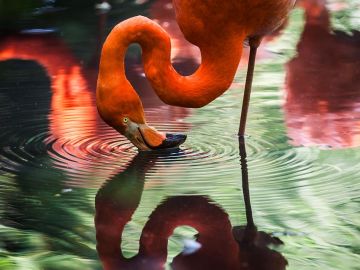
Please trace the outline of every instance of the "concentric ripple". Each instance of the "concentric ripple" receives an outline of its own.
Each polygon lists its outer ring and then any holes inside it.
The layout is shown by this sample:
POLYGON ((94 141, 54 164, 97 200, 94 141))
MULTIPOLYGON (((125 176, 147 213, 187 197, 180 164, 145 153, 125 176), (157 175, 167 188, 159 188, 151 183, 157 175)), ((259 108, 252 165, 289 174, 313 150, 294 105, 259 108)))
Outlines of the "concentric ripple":
MULTIPOLYGON (((137 154, 138 150, 124 137, 102 122, 97 116, 93 98, 87 98, 87 107, 81 106, 69 107, 63 106, 61 111, 52 110, 47 117, 49 121, 49 129, 46 121, 39 121, 35 118, 27 119, 21 123, 21 129, 14 131, 9 130, 2 133, 3 141, 10 140, 1 150, 1 162, 4 170, 17 172, 22 166, 29 166, 55 168, 65 172, 68 177, 68 184, 72 186, 97 187, 108 179, 124 170, 137 154)), ((212 104, 207 108, 201 109, 199 115, 190 116, 190 110, 163 106, 147 109, 146 114, 150 123, 161 131, 176 133, 188 133, 187 141, 176 154, 165 155, 158 158, 147 175, 148 179, 159 179, 159 171, 162 175, 162 179, 171 178, 175 181, 181 181, 185 175, 192 179, 239 179, 240 171, 238 139, 236 135, 237 121, 236 113, 223 125, 215 122, 222 119, 231 112, 238 112, 238 105, 234 100, 234 93, 226 96, 217 103, 212 104), (207 113, 207 122, 200 114, 207 113), (209 114, 213 110, 217 115, 209 114)), ((246 147, 250 171, 259 179, 270 178, 277 179, 276 186, 280 181, 289 181, 289 170, 295 178, 316 178, 320 176, 336 175, 339 171, 330 166, 316 169, 310 164, 316 157, 318 150, 312 149, 292 148, 287 144, 277 145, 271 135, 257 131, 258 125, 263 125, 262 120, 258 123, 257 119, 249 119, 250 136, 246 138, 246 147)), ((259 103, 254 106, 264 106, 259 103)), ((235 180, 229 180, 230 185, 235 180)))

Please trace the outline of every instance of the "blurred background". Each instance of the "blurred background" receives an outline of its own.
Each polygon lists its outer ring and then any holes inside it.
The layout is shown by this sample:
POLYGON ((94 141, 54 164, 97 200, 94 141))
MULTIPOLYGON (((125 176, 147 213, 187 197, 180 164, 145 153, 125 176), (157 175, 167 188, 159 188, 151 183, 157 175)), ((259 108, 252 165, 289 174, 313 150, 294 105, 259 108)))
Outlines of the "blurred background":
MULTIPOLYGON (((172 64, 183 75, 192 74, 201 61, 198 48, 185 41, 176 23, 172 2, 168 0, 128 0, 92 1, 44 0, 40 1, 0 0, 0 269, 102 269, 102 262, 96 249, 94 215, 104 204, 95 200, 96 194, 102 194, 121 209, 128 209, 133 215, 126 220, 121 245, 124 256, 128 258, 137 254, 141 232, 152 212, 168 198, 185 195, 205 196, 227 213, 233 227, 246 224, 246 212, 242 195, 243 187, 237 134, 248 53, 246 48, 232 87, 222 96, 202 109, 187 109, 164 105, 153 92, 143 72, 140 46, 131 45, 126 56, 126 74, 141 97, 149 123, 161 131, 186 133, 189 137, 178 153, 161 156, 142 157, 126 139, 102 122, 97 113, 94 99, 101 47, 109 31, 119 22, 135 15, 144 15, 158 22, 172 37, 172 64), (118 201, 119 195, 126 199, 118 201)), ((360 4, 358 0, 299 0, 289 18, 279 30, 266 37, 258 51, 246 138, 249 183, 255 224, 271 236, 280 238, 285 245, 270 247, 289 261, 287 269, 359 269, 360 253, 360 199, 360 4)), ((169 239, 166 269, 170 269, 170 263, 182 249, 184 239, 193 239, 196 232, 192 227, 178 227, 169 239)), ((224 248, 220 240, 214 243, 215 250, 224 248)), ((185 198, 176 203, 187 203, 185 198)))

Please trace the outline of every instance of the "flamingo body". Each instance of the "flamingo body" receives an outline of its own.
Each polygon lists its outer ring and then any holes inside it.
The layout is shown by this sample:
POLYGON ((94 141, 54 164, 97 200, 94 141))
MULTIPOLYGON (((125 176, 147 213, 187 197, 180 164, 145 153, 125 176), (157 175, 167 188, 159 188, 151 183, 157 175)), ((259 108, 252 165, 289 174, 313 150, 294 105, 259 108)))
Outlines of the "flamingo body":
POLYGON ((177 21, 186 39, 192 43, 200 47, 204 46, 208 48, 210 42, 217 44, 222 43, 221 37, 228 36, 235 38, 240 33, 244 33, 248 36, 263 36, 270 33, 280 26, 286 17, 289 11, 295 5, 295 0, 235 0, 227 1, 215 0, 209 1, 190 0, 186 1, 182 0, 173 0, 177 17, 177 21))
POLYGON ((147 125, 141 101, 135 90, 125 76, 124 59, 127 47, 132 43, 139 43, 141 47, 145 73, 153 88, 162 101, 171 105, 196 108, 204 106, 218 97, 228 89, 235 75, 242 53, 242 45, 245 39, 255 37, 260 40, 262 36, 276 29, 283 21, 294 4, 295 0, 237 0, 227 1, 173 0, 177 21, 186 39, 200 48, 202 61, 198 69, 191 76, 182 76, 176 72, 171 63, 171 48, 170 37, 159 25, 147 18, 140 16, 134 17, 118 24, 110 33, 104 44, 101 57, 97 89, 97 104, 100 115, 111 126, 124 135, 140 149, 145 150, 177 146, 185 140, 185 136, 166 136, 147 125))

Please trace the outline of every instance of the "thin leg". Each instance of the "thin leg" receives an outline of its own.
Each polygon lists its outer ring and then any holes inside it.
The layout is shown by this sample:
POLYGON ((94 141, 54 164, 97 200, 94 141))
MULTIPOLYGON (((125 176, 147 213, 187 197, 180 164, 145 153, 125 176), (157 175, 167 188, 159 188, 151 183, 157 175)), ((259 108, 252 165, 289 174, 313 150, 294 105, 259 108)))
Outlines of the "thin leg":
POLYGON ((250 99, 252 83, 255 64, 255 61, 257 49, 260 44, 261 40, 262 39, 258 37, 254 37, 249 39, 250 51, 248 66, 246 80, 244 93, 240 124, 238 136, 244 136, 247 117, 250 99))
POLYGON ((247 157, 245 145, 245 141, 244 137, 239 137, 239 147, 240 157, 242 176, 242 187, 245 206, 246 211, 247 227, 248 228, 256 228, 253 218, 252 213, 251 202, 250 198, 249 185, 248 174, 247 161, 247 157))

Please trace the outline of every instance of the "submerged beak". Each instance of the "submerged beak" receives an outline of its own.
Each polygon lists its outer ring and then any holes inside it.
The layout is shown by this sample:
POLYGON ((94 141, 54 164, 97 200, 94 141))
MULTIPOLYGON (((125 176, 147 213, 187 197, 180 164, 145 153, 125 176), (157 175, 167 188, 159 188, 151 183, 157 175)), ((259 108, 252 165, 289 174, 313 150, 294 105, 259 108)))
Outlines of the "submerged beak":
POLYGON ((150 150, 167 149, 177 147, 186 141, 186 135, 180 134, 164 134, 149 126, 145 124, 139 124, 132 122, 130 122, 126 131, 125 136, 137 147, 141 150, 147 151, 150 150))

